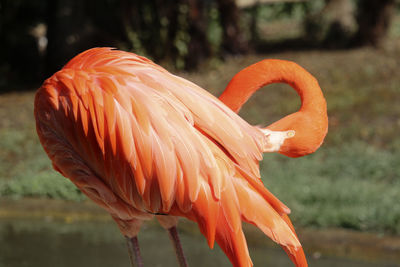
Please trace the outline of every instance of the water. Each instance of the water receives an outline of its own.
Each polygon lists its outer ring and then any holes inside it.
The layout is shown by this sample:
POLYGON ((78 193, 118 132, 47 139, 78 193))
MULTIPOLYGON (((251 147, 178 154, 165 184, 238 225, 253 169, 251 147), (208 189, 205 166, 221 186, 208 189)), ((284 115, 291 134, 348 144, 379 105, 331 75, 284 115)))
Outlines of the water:
MULTIPOLYGON (((128 267, 129 261, 124 239, 112 221, 70 223, 39 220, 0 220, 0 267, 55 267, 85 267, 92 266, 101 267, 105 266, 128 267)), ((177 266, 174 252, 166 232, 157 226, 150 225, 142 229, 139 236, 139 240, 144 260, 145 266, 177 266)), ((203 237, 186 230, 180 233, 186 256, 191 267, 198 267, 202 266, 217 267, 231 266, 223 252, 216 246, 214 250, 209 249, 203 237)), ((263 246, 250 246, 250 252, 255 266, 294 266, 278 245, 274 248, 267 248, 263 246)), ((309 265, 316 267, 340 267, 344 266, 351 267, 392 267, 400 265, 383 263, 372 263, 322 257, 318 259, 309 258, 309 265)))

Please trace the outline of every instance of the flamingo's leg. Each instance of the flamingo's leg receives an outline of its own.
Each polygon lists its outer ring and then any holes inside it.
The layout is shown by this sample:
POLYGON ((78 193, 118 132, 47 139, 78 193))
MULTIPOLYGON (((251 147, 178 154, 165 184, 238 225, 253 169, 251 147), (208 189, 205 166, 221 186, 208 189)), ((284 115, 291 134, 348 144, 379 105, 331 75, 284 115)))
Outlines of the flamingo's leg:
POLYGON ((142 221, 141 219, 135 219, 135 218, 128 220, 123 220, 118 217, 114 216, 111 217, 116 221, 116 222, 120 230, 125 237, 127 244, 131 265, 133 267, 143 267, 143 261, 140 252, 138 240, 137 236, 141 225, 142 221))
POLYGON ((174 247, 180 267, 188 267, 187 262, 185 257, 183 251, 179 237, 176 226, 174 226, 168 229, 169 236, 171 240, 173 243, 174 247))
POLYGON ((176 254, 180 267, 187 267, 188 265, 184 255, 180 240, 178 234, 176 226, 178 222, 178 217, 174 216, 164 215, 156 215, 156 217, 163 228, 168 230, 169 236, 173 244, 176 254))
POLYGON ((137 236, 131 237, 129 237, 125 236, 127 243, 128 250, 131 264, 132 267, 144 267, 143 262, 140 251, 138 240, 137 236))

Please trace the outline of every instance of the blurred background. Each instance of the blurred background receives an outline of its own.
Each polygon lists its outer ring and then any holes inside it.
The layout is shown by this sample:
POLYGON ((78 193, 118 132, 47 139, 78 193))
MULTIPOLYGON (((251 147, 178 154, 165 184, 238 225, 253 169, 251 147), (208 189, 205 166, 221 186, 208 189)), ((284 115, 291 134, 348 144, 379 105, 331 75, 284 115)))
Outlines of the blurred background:
MULTIPOLYGON (((0 266, 128 266, 128 258, 122 237, 107 215, 92 204, 67 180, 54 171, 37 138, 33 115, 34 92, 45 79, 58 70, 78 53, 95 46, 114 47, 146 56, 170 71, 194 82, 218 96, 235 73, 247 66, 265 58, 277 58, 295 61, 311 72, 318 80, 327 99, 330 127, 325 143, 315 154, 300 159, 290 159, 283 156, 266 154, 260 165, 264 184, 293 211, 291 215, 312 266, 400 266, 400 72, 400 2, 393 0, 121 0, 36 0, 0 0, 0 266)), ((300 108, 300 99, 289 86, 277 84, 256 92, 239 114, 251 124, 267 125, 300 108)), ((218 247, 211 252, 193 224, 184 221, 179 225, 190 266, 231 266, 218 247)), ((177 266, 166 233, 150 222, 139 235, 146 266, 177 266)), ((282 251, 251 227, 246 227, 250 252, 256 266, 292 266, 282 251)))

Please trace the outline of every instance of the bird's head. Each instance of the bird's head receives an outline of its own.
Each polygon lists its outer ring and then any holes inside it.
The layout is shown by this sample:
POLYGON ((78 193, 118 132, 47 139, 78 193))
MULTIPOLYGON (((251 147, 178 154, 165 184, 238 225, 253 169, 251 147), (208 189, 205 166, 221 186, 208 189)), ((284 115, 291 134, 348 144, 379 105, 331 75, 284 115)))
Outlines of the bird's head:
POLYGON ((241 107, 251 96, 257 90, 271 83, 284 83, 288 84, 297 92, 301 99, 301 106, 300 110, 281 119, 264 129, 261 129, 265 135, 264 152, 278 152, 290 157, 299 157, 312 153, 318 149, 322 143, 327 133, 328 127, 327 107, 326 102, 320 87, 316 79, 307 71, 295 63, 288 61, 271 59, 267 59, 254 64, 244 69, 234 76, 219 99, 237 113, 241 107))
POLYGON ((321 145, 327 133, 328 125, 326 114, 308 112, 306 111, 299 111, 289 115, 281 119, 262 130, 266 137, 266 144, 264 150, 266 152, 278 152, 289 157, 301 157, 315 152, 321 145))

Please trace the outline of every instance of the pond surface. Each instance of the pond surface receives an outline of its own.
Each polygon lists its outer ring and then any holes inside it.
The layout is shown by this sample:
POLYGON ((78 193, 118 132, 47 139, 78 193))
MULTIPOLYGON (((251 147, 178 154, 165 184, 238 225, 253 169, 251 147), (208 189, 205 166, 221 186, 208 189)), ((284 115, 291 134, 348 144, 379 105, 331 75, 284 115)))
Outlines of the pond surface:
MULTIPOLYGON (((105 266, 122 267, 129 267, 129 261, 124 239, 113 222, 109 221, 65 223, 48 220, 4 220, 0 221, 0 267, 11 267, 85 267, 92 266, 101 267, 105 266)), ((174 252, 166 232, 159 227, 152 224, 143 227, 139 236, 140 243, 145 266, 177 266, 174 252)), ((191 267, 215 266, 216 267, 231 266, 226 257, 216 244, 214 250, 210 250, 202 236, 185 230, 180 233, 186 256, 191 267)), ((255 266, 294 266, 278 245, 274 248, 268 248, 264 246, 250 246, 250 252, 255 266)), ((309 256, 309 265, 316 267, 389 267, 400 266, 398 264, 378 262, 372 263, 335 258, 322 257, 315 259, 309 256)))

